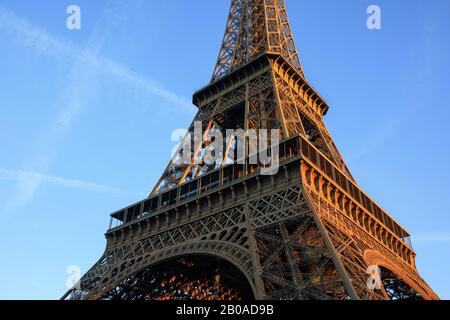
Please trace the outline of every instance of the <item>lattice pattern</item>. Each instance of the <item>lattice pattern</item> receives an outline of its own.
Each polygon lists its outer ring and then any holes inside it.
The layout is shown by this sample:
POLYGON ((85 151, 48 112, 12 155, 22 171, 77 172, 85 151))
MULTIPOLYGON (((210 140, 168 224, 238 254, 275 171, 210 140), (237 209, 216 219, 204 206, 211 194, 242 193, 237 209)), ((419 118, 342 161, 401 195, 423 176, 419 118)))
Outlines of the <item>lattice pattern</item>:
POLYGON ((344 212, 337 201, 333 202, 325 198, 323 194, 317 190, 312 183, 306 189, 309 199, 324 225, 331 240, 339 255, 339 259, 343 263, 355 289, 361 299, 387 299, 388 297, 385 292, 380 292, 369 290, 367 283, 368 276, 367 272, 369 265, 377 265, 384 266, 388 268, 399 276, 416 292, 420 293, 421 296, 428 299, 438 299, 437 295, 428 286, 419 275, 409 260, 400 255, 401 249, 396 253, 397 247, 392 246, 389 248, 381 243, 381 239, 376 239, 376 235, 381 233, 363 229, 362 225, 358 225, 358 221, 352 221, 350 216, 344 212), (371 257, 371 252, 377 253, 375 257, 371 257))
MULTIPOLYGON (((282 108, 283 116, 286 126, 286 131, 288 132, 288 136, 297 135, 307 135, 305 128, 306 123, 302 123, 309 120, 317 129, 318 133, 314 138, 313 143, 336 164, 353 180, 352 176, 334 142, 322 119, 301 97, 294 89, 285 82, 280 75, 275 72, 275 81, 280 97, 280 104, 282 108), (304 120, 302 122, 302 116, 304 120)), ((313 137, 309 137, 311 141, 313 137)))
POLYGON ((290 63, 292 67, 304 77, 303 71, 300 62, 291 31, 284 1, 282 0, 233 0, 231 6, 225 33, 216 67, 213 74, 212 81, 213 82, 229 74, 240 67, 249 62, 256 57, 265 53, 276 53, 280 54, 290 63))
POLYGON ((194 256, 174 259, 162 263, 156 266, 147 268, 123 281, 117 286, 104 295, 101 299, 108 300, 199 300, 234 300, 251 299, 252 296, 251 289, 248 285, 246 280, 237 268, 225 260, 212 257, 202 256, 194 256))
MULTIPOLYGON (((204 136, 204 141, 211 130, 220 130, 224 136, 224 143, 223 150, 227 153, 223 155, 225 165, 227 157, 233 155, 238 146, 225 139, 225 131, 228 129, 253 129, 257 130, 262 129, 276 129, 281 128, 281 124, 277 105, 275 97, 275 86, 273 81, 272 72, 266 72, 246 84, 235 89, 203 107, 194 120, 189 130, 190 135, 194 137, 194 122, 198 121, 202 123, 203 127, 202 132, 204 136), (229 110, 240 106, 244 118, 244 105, 248 103, 249 112, 247 121, 238 122, 228 121, 234 112, 229 110)), ((215 166, 210 167, 202 165, 203 161, 193 162, 192 165, 178 165, 172 160, 152 193, 153 195, 177 186, 185 182, 214 170, 215 166)), ((198 158, 199 155, 204 153, 209 144, 203 143, 198 149, 192 150, 193 160, 198 158)), ((182 155, 177 154, 176 157, 182 157, 182 155)), ((195 144, 193 140, 192 144, 193 148, 195 144)))
MULTIPOLYGON (((414 264, 415 254, 402 238, 408 233, 365 197, 355 201, 356 185, 349 182, 353 178, 323 122, 328 106, 305 80, 291 32, 283 0, 232 0, 226 31, 211 84, 202 96, 199 111, 188 132, 194 135, 194 121, 202 121, 201 133, 204 139, 213 129, 223 133, 227 129, 280 129, 280 139, 300 135, 304 144, 317 150, 307 158, 304 153, 276 176, 265 179, 265 188, 261 188, 261 180, 239 181, 254 178, 241 173, 229 189, 227 200, 221 191, 207 191, 211 194, 196 194, 196 199, 187 199, 184 207, 171 208, 177 214, 173 222, 164 206, 153 215, 143 216, 141 221, 133 225, 127 221, 122 227, 109 234, 107 250, 99 261, 81 280, 80 287, 67 293, 71 299, 148 299, 187 297, 204 300, 209 297, 239 299, 242 292, 226 285, 212 291, 213 283, 210 278, 187 278, 178 273, 171 275, 157 268, 164 261, 203 254, 218 257, 232 263, 249 283, 256 299, 439 299, 418 273, 414 264), (371 291, 367 285, 369 265, 383 266, 383 289, 371 291), (220 200, 213 209, 211 195, 220 200), (326 173, 327 168, 340 172, 336 175, 326 173), (185 217, 179 218, 180 209, 185 209, 185 217), (189 208, 198 208, 193 214, 189 208)), ((174 191, 163 193, 209 172, 224 164, 230 154, 234 154, 237 145, 224 139, 223 163, 206 166, 196 162, 209 145, 206 138, 201 144, 191 143, 192 163, 177 165, 175 159, 170 163, 153 191, 162 197, 174 191)), ((175 157, 184 158, 180 148, 175 157)))

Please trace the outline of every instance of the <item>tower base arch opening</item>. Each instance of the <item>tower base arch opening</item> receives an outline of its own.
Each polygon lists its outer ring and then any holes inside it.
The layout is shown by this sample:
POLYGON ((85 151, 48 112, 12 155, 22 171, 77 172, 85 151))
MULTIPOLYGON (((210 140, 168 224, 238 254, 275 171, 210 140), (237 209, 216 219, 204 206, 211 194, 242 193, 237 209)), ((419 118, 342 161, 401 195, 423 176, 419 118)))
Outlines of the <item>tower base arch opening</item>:
POLYGON ((424 300, 422 296, 414 289, 409 285, 399 276, 392 271, 387 268, 380 266, 380 275, 384 293, 390 300, 424 300))
POLYGON ((254 300, 254 296, 252 288, 244 274, 233 264, 222 258, 210 255, 198 255, 194 256, 184 256, 164 261, 149 267, 124 280, 115 288, 102 297, 102 300, 246 300, 254 300))

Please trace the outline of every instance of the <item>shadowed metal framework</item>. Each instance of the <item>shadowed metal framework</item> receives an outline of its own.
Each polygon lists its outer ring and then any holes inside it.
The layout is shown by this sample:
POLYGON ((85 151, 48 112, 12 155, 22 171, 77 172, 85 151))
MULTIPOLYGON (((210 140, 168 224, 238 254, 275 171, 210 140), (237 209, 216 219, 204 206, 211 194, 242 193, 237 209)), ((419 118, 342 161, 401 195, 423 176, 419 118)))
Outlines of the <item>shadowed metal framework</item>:
POLYGON ((195 122, 201 122, 203 141, 191 141, 192 158, 189 164, 180 164, 175 160, 187 156, 182 148, 177 152, 148 198, 112 214, 112 225, 106 234, 107 246, 103 256, 63 298, 70 299, 182 300, 191 299, 210 300, 293 299, 343 300, 350 299, 440 299, 418 274, 409 233, 358 187, 323 122, 329 107, 326 102, 306 80, 296 49, 283 0, 232 0, 224 38, 210 84, 194 94, 193 102, 199 109, 185 140, 195 136, 195 122), (210 135, 218 132, 224 136, 227 129, 260 130, 279 129, 280 170, 271 176, 262 174, 263 166, 252 164, 249 156, 257 149, 249 143, 245 148, 245 164, 234 162, 240 144, 236 138, 224 139, 221 161, 205 165, 203 159, 212 144, 210 135), (370 266, 379 266, 381 284, 373 289, 368 284, 370 266))

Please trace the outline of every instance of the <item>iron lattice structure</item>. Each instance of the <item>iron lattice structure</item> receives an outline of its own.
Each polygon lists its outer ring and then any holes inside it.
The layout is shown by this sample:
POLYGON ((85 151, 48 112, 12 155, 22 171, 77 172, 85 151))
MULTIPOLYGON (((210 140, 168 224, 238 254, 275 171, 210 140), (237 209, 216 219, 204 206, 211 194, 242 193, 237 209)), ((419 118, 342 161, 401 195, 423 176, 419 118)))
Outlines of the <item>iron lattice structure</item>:
POLYGON ((306 80, 296 49, 283 0, 232 0, 226 31, 211 83, 194 94, 194 103, 199 109, 188 133, 194 135, 196 121, 201 123, 202 141, 192 141, 192 158, 189 164, 181 164, 175 159, 185 157, 184 151, 180 149, 147 199, 112 214, 115 223, 106 234, 107 245, 104 255, 86 274, 75 288, 66 293, 63 299, 130 299, 134 300, 183 299, 440 299, 418 274, 415 264, 415 253, 409 241, 409 233, 366 194, 356 183, 334 143, 323 121, 329 107, 327 103, 306 80), (222 161, 207 165, 200 161, 209 147, 208 137, 212 132, 225 135, 225 129, 261 130, 279 129, 280 171, 270 176, 262 174, 262 167, 249 161, 253 146, 247 145, 244 163, 233 162, 239 145, 235 139, 224 139, 222 161), (368 287, 368 266, 378 266, 381 271, 381 286, 368 287))

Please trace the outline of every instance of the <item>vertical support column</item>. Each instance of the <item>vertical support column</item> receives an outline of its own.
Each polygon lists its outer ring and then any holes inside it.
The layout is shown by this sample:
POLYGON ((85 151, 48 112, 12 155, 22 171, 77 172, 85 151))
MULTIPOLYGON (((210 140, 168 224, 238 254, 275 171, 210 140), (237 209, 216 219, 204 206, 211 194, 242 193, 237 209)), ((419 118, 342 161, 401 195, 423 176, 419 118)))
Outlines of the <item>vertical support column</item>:
POLYGON ((313 209, 313 217, 316 224, 324 240, 326 246, 331 253, 333 261, 337 270, 340 275, 345 288, 351 300, 360 300, 360 298, 354 287, 346 270, 341 260, 340 255, 335 248, 332 241, 329 236, 321 219, 310 197, 309 192, 311 191, 305 190, 303 193, 308 204, 311 209, 313 209))
POLYGON ((249 86, 248 82, 246 85, 245 104, 245 110, 244 131, 244 147, 245 153, 244 151, 245 158, 245 162, 244 175, 248 174, 248 163, 250 154, 249 149, 249 142, 247 138, 247 136, 249 129, 249 125, 250 107, 249 86))
POLYGON ((262 269, 260 263, 259 257, 257 251, 258 249, 255 237, 255 232, 252 228, 251 223, 251 213, 248 205, 245 205, 244 212, 246 220, 247 231, 248 237, 248 241, 250 252, 254 282, 256 291, 255 294, 255 300, 265 300, 266 298, 265 292, 264 283, 261 277, 261 273, 262 269))
POLYGON ((282 234, 283 240, 285 243, 285 250, 286 256, 288 260, 289 266, 292 276, 294 282, 297 290, 299 300, 305 300, 304 292, 305 284, 304 284, 302 275, 299 269, 293 252, 292 247, 289 243, 291 240, 285 225, 282 223, 280 223, 280 229, 282 234))
POLYGON ((289 133, 287 129, 284 112, 283 113, 283 108, 280 96, 276 82, 275 72, 271 69, 271 75, 273 84, 273 88, 276 101, 277 107, 276 109, 278 114, 279 120, 281 124, 284 138, 285 138, 289 137, 289 133))

